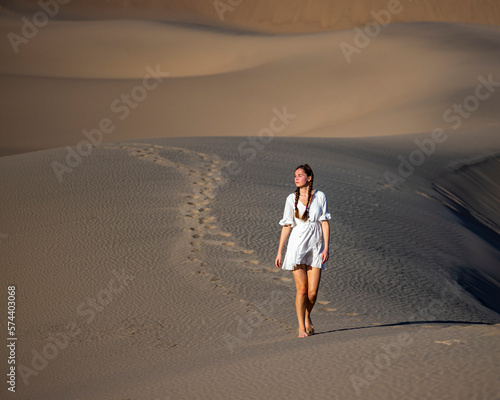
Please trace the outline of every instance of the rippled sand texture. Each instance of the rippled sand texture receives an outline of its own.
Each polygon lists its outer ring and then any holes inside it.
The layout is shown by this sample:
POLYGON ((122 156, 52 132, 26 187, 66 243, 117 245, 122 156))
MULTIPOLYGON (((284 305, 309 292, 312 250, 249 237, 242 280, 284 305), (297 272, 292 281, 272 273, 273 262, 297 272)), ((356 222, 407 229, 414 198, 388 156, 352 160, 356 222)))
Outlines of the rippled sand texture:
MULTIPOLYGON (((51 169, 51 162, 64 160, 64 149, 0 158, 4 190, 1 206, 5 276, 19 287, 19 362, 38 374, 26 376, 28 387, 19 376, 17 398, 61 399, 156 398, 301 398, 309 394, 326 399, 333 392, 343 398, 392 398, 493 398, 500 388, 496 376, 500 317, 457 283, 458 274, 468 270, 487 276, 480 259, 470 257, 478 244, 495 256, 499 250, 473 230, 482 226, 480 216, 498 218, 479 205, 499 200, 492 191, 461 204, 473 211, 478 219, 465 227, 449 203, 453 196, 475 189, 467 180, 468 168, 480 175, 484 164, 470 161, 492 149, 500 150, 495 130, 476 132, 474 141, 465 131, 441 148, 406 181, 391 190, 382 174, 397 167, 397 155, 411 152, 414 138, 316 139, 274 138, 252 159, 237 154, 242 138, 168 139, 122 142, 100 146, 60 183, 51 169), (318 334, 305 340, 295 339, 294 286, 291 275, 273 266, 284 199, 293 190, 292 169, 303 160, 315 164, 315 186, 327 194, 332 215, 331 260, 323 278, 313 320, 318 334), (53 355, 50 345, 59 343, 59 351, 39 372, 33 353, 53 355), (436 189, 442 175, 453 174, 447 193, 436 189), (299 374, 310 378, 308 387, 296 378, 299 374)), ((486 287, 483 280, 475 281, 476 288, 486 287)), ((494 154, 485 165, 499 161, 494 154)))

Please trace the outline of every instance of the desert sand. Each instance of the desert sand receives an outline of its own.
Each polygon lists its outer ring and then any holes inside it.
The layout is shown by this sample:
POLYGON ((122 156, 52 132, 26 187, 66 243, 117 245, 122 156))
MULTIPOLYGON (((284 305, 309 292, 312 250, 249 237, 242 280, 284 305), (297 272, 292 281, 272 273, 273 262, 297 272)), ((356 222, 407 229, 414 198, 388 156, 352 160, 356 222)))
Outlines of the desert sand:
MULTIPOLYGON (((33 1, 4 2, 0 19, 1 84, 0 231, 2 287, 16 286, 16 392, 6 394, 13 399, 128 399, 133 400, 298 398, 379 399, 496 399, 500 390, 496 372, 500 365, 500 253, 500 118, 500 35, 498 6, 492 2, 442 2, 437 10, 425 2, 406 4, 388 25, 366 34, 370 10, 381 10, 388 3, 372 2, 351 6, 341 1, 342 17, 321 8, 334 2, 300 2, 306 13, 292 2, 242 2, 221 21, 210 3, 108 2, 104 5, 74 0, 66 5, 30 39, 13 41, 11 32, 22 35, 21 15, 29 19, 39 10, 33 1), (273 267, 285 197, 294 190, 293 169, 305 161, 315 169, 315 186, 328 196, 331 219, 331 252, 313 315, 317 335, 297 340, 292 274, 273 267)), ((0 352, 5 375, 10 350, 0 352)), ((7 334, 7 312, 2 312, 1 326, 7 334)))
MULTIPOLYGON (((300 398, 310 394, 322 398, 495 398, 498 388, 497 374, 500 327, 498 314, 481 304, 474 292, 463 290, 467 283, 479 291, 488 288, 485 267, 496 267, 483 258, 498 259, 498 246, 463 225, 469 215, 442 204, 454 200, 432 188, 471 190, 480 204, 498 204, 497 194, 479 193, 468 179, 467 168, 475 168, 478 174, 499 156, 467 163, 499 145, 495 130, 476 132, 477 141, 471 143, 468 132, 457 133, 407 180, 392 191, 383 174, 394 170, 396 157, 413 150, 409 138, 339 139, 275 138, 262 149, 253 161, 236 154, 243 138, 171 138, 108 144, 95 148, 93 154, 60 183, 51 171, 51 163, 67 156, 63 148, 0 158, 5 191, 2 197, 2 227, 9 235, 2 242, 7 278, 18 287, 19 364, 23 366, 15 398, 68 399, 275 398, 300 398), (314 320, 318 334, 304 340, 296 339, 292 275, 273 267, 284 197, 292 190, 291 170, 303 158, 315 161, 317 187, 329 195, 329 207, 332 214, 332 257, 324 274, 314 320), (455 175, 452 188, 438 176, 444 172, 455 175), (449 165, 465 163, 458 172, 449 165), (311 386, 302 382, 308 376, 311 386)), ((480 230, 487 227, 478 217, 469 223, 480 230)), ((485 186, 487 177, 474 183, 485 186)))
MULTIPOLYGON (((294 33, 308 33, 347 29, 365 24, 373 20, 372 12, 378 14, 382 10, 395 10, 391 14, 391 22, 444 22, 500 25, 500 4, 495 0, 441 0, 437 3, 431 0, 354 0, 207 0, 167 0, 105 0, 58 0, 60 7, 55 18, 59 19, 82 20, 139 19, 187 23, 233 30, 287 34, 294 33)), ((5 0, 3 4, 3 13, 8 14, 28 14, 37 12, 40 6, 36 0, 5 0)))

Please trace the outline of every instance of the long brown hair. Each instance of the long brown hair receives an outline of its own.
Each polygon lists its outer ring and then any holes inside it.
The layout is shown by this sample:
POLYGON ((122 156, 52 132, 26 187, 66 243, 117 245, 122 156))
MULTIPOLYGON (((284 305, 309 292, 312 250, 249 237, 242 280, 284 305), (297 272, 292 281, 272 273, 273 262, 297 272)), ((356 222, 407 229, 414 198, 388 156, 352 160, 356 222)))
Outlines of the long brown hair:
POLYGON ((300 189, 298 186, 295 191, 295 214, 294 212, 295 217, 307 222, 308 216, 309 204, 312 196, 314 176, 314 174, 311 168, 308 164, 304 164, 297 167, 295 170, 301 169, 305 172, 307 176, 311 178, 308 185, 308 197, 306 205, 306 209, 301 217, 299 214, 299 211, 297 207, 299 199, 300 193, 300 189))

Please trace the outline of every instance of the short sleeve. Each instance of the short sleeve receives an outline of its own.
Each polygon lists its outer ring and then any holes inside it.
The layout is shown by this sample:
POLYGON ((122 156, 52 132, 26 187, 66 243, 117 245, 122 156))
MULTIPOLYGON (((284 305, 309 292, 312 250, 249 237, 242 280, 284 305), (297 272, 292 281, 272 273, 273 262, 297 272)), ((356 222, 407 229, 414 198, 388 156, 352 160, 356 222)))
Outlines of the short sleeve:
POLYGON ((318 220, 320 221, 329 220, 331 219, 331 215, 328 211, 328 205, 326 195, 325 196, 323 192, 321 198, 320 204, 321 202, 321 214, 318 220))
POLYGON ((283 226, 290 225, 293 229, 296 225, 294 218, 294 204, 293 195, 289 195, 286 200, 285 205, 283 216, 283 217, 279 222, 279 224, 283 226))

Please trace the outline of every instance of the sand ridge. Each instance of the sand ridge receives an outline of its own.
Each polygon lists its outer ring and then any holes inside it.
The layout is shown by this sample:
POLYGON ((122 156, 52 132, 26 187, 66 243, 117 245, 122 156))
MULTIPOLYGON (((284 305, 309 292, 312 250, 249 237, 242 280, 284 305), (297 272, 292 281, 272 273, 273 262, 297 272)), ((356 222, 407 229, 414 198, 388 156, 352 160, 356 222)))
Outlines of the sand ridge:
MULTIPOLYGON (((444 22, 459 22, 496 25, 500 24, 500 7, 495 0, 484 0, 480 2, 472 0, 443 0, 438 3, 430 0, 410 1, 365 0, 361 2, 354 2, 347 0, 255 0, 251 1, 241 0, 192 1, 172 0, 167 1, 155 0, 124 2, 120 0, 109 0, 104 3, 94 0, 73 0, 58 7, 57 18, 74 20, 83 19, 148 19, 189 23, 235 30, 278 33, 305 33, 347 29, 365 24, 374 19, 372 12, 378 14, 383 13, 387 14, 378 17, 391 22, 410 22, 421 21, 444 22)), ((12 14, 21 13, 33 13, 39 10, 39 6, 31 0, 12 0, 4 2, 2 13, 12 14)))
MULTIPOLYGON (((201 30, 200 28, 140 21, 81 21, 74 24, 55 21, 43 30, 15 56, 7 40, 0 44, 0 52, 6 56, 0 79, 5 90, 0 95, 0 113, 6 129, 1 132, 3 154, 74 145, 85 139, 82 131, 95 128, 103 118, 112 119, 115 128, 104 140, 117 141, 159 137, 218 136, 258 136, 269 124, 276 108, 283 115, 296 116, 285 127, 273 133, 278 136, 323 137, 383 136, 431 131, 437 128, 451 131, 458 127, 496 126, 497 120, 499 62, 497 49, 500 38, 498 28, 455 24, 397 24, 387 27, 348 63, 339 46, 342 42, 354 44, 355 31, 340 31, 323 34, 267 37, 201 30), (488 99, 483 92, 477 109, 465 118, 453 111, 454 103, 459 107, 476 91, 478 85, 487 80, 493 81, 488 99), (90 31, 97 43, 89 45, 81 31, 90 31), (158 77, 154 80, 144 81, 152 69, 158 77), (30 110, 30 118, 20 118, 22 110, 30 110), (127 59, 129 52, 137 54, 131 61, 127 59), (128 41, 118 40, 122 36, 131 37, 128 41)), ((6 34, 12 26, 1 23, 1 30, 6 34)))

